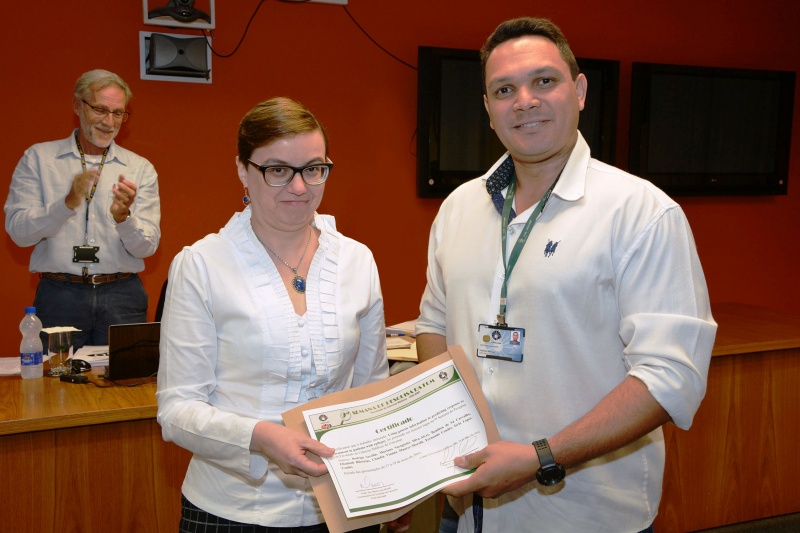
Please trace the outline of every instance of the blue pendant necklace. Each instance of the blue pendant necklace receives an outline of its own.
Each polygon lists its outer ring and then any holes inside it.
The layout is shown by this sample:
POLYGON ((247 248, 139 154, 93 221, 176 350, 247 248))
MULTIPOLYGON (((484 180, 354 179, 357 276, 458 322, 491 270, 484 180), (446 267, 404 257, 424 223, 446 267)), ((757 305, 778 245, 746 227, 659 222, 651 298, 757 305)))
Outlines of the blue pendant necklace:
POLYGON ((265 243, 256 235, 259 241, 265 248, 292 271, 294 275, 291 284, 295 291, 299 293, 304 293, 306 289, 306 279, 298 273, 298 270, 301 265, 310 243, 311 237, 311 229, 309 225, 308 232, 308 239, 303 252, 299 261, 297 267, 293 267, 288 263, 265 243))

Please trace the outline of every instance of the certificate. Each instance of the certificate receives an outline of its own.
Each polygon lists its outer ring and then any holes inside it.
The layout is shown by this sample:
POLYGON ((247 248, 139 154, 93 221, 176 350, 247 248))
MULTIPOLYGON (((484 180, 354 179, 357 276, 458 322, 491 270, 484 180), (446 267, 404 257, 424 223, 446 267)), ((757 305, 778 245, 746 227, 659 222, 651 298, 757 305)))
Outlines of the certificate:
POLYGON ((303 411, 304 419, 311 435, 324 444, 337 450, 332 458, 323 458, 348 518, 399 508, 424 497, 455 481, 473 473, 454 466, 453 457, 478 451, 488 445, 484 424, 451 358, 410 381, 372 398, 303 411))
POLYGON ((392 520, 443 487, 469 476, 474 471, 457 468, 452 462, 455 457, 477 451, 498 438, 498 433, 473 371, 460 347, 455 346, 439 356, 380 382, 326 396, 284 413, 287 426, 303 429, 314 438, 335 449, 334 457, 323 459, 330 474, 310 479, 331 532, 344 531, 392 520))

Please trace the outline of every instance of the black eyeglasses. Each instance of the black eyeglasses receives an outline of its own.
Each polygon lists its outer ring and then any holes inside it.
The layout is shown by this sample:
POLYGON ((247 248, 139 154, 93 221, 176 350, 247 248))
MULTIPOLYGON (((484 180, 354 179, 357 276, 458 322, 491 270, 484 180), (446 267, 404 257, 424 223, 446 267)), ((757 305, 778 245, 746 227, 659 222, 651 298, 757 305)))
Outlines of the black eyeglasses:
POLYGON ((95 117, 104 120, 111 113, 113 120, 120 122, 125 122, 130 117, 130 113, 126 111, 112 111, 104 107, 97 107, 90 104, 84 100, 82 100, 83 103, 90 107, 95 117))
POLYGON ((309 185, 319 185, 326 181, 330 171, 333 167, 333 163, 316 163, 300 167, 295 167, 287 165, 259 165, 248 158, 248 162, 254 166, 261 172, 266 184, 273 187, 279 187, 284 186, 291 182, 296 174, 299 173, 304 182, 309 185))

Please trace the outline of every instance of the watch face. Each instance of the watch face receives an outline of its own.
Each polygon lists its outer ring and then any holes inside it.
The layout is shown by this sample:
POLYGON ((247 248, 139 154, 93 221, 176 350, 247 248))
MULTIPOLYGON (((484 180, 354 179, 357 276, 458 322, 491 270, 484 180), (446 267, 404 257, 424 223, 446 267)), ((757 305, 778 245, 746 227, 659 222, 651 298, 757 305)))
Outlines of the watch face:
POLYGON ((555 464, 538 470, 536 474, 537 481, 544 486, 552 486, 557 484, 563 480, 565 476, 565 470, 563 466, 557 463, 555 464))

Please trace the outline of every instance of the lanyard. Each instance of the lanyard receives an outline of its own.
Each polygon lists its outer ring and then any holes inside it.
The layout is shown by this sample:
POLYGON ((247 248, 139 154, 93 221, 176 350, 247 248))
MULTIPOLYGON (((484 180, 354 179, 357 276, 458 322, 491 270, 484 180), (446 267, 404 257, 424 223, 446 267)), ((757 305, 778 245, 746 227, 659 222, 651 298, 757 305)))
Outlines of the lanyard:
POLYGON ((507 233, 515 190, 516 178, 511 178, 503 207, 501 228, 502 254, 505 274, 501 290, 499 314, 497 316, 497 322, 501 327, 506 325, 505 319, 507 304, 507 291, 509 278, 534 225, 543 211, 560 176, 560 174, 539 202, 525 224, 507 261, 506 257, 507 243, 507 233))
MULTIPOLYGON (((88 230, 89 208, 95 194, 100 175, 104 166, 109 147, 106 147, 103 153, 98 169, 98 178, 94 180, 92 188, 85 196, 86 202, 85 224, 86 228, 85 235, 85 244, 88 244, 88 230)), ((87 169, 85 155, 76 131, 75 136, 76 144, 81 158, 82 172, 85 173, 87 169)))

